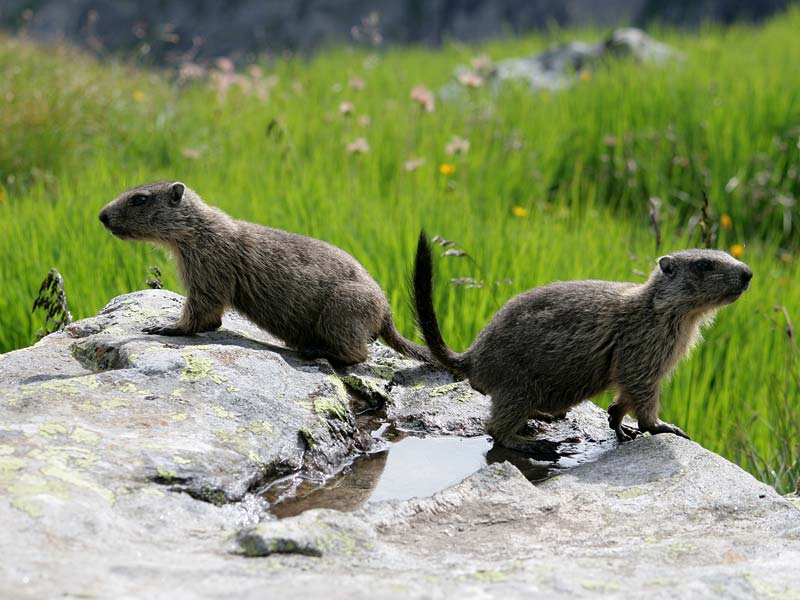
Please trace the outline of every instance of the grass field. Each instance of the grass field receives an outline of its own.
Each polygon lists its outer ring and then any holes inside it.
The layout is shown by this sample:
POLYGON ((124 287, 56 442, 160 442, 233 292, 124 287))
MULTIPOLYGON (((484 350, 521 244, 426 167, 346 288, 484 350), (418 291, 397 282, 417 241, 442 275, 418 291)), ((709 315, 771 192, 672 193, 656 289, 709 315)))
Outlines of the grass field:
POLYGON ((161 250, 112 238, 97 221, 98 210, 124 188, 156 179, 180 179, 234 216, 322 238, 348 250, 366 266, 388 293, 403 333, 415 335, 405 288, 419 228, 455 241, 471 256, 439 259, 437 300, 446 340, 463 349, 503 302, 517 292, 557 279, 598 278, 643 281, 657 254, 648 214, 650 197, 661 199, 662 253, 702 244, 695 222, 705 191, 718 248, 737 248, 756 274, 751 290, 737 303, 721 311, 705 342, 663 387, 662 418, 678 424, 703 445, 735 461, 781 491, 792 490, 800 472, 800 358, 788 319, 800 320, 800 226, 796 199, 800 194, 800 84, 791 66, 800 52, 800 10, 758 27, 712 28, 692 33, 652 32, 686 53, 686 59, 660 67, 625 62, 606 66, 577 79, 574 87, 557 93, 535 93, 510 85, 494 96, 488 88, 466 89, 460 98, 426 110, 409 95, 418 84, 435 91, 451 78, 454 67, 484 52, 494 60, 531 53, 559 40, 599 38, 597 32, 561 32, 470 47, 452 44, 440 51, 331 49, 311 59, 264 60, 259 72, 219 70, 193 82, 119 61, 97 62, 65 47, 41 48, 21 39, 0 39, 0 352, 31 344, 42 317, 29 313, 39 285, 51 266, 60 269, 75 319, 92 315, 113 296, 142 288, 150 265, 162 267, 165 287, 181 291, 168 256, 161 250), (467 153, 446 154, 453 135, 470 141, 467 153), (484 287, 454 285, 450 278, 482 279, 484 287), (426 159, 417 169, 406 170, 406 161, 426 159), (347 152, 352 143, 367 152, 347 152))

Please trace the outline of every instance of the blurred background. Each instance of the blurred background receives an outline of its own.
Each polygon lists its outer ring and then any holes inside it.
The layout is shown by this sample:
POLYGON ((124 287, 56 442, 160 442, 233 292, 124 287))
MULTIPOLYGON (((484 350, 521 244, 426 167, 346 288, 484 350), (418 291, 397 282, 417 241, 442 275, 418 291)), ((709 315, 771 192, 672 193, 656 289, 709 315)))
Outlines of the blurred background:
POLYGON ((0 24, 11 31, 24 31, 39 40, 70 40, 95 51, 131 51, 147 45, 146 52, 157 61, 173 60, 188 52, 197 57, 284 51, 310 51, 320 47, 361 38, 358 29, 374 20, 374 31, 361 32, 366 40, 377 43, 439 45, 446 40, 473 42, 500 36, 565 27, 634 25, 642 28, 654 23, 693 27, 709 22, 727 23, 759 21, 787 7, 790 0, 397 0, 291 0, 210 2, 206 0, 172 1, 44 0, 39 2, 4 0, 0 9, 0 24))
POLYGON ((553 280, 592 278, 644 281, 659 255, 686 247, 718 247, 746 261, 756 272, 752 287, 737 303, 722 310, 704 342, 663 387, 662 417, 782 491, 795 489, 800 471, 800 358, 793 321, 800 319, 798 196, 800 191, 800 9, 788 1, 520 0, 205 2, 1 1, 0 15, 0 352, 25 347, 69 317, 30 310, 51 267, 63 275, 63 307, 76 319, 93 315, 115 296, 152 285, 182 291, 172 261, 164 250, 111 238, 96 218, 101 207, 128 187, 160 179, 181 179, 207 200, 237 217, 325 239, 349 251, 365 265, 387 292, 403 333, 415 337, 406 284, 420 227, 451 242, 439 251, 437 301, 447 342, 464 349, 507 298, 553 280))

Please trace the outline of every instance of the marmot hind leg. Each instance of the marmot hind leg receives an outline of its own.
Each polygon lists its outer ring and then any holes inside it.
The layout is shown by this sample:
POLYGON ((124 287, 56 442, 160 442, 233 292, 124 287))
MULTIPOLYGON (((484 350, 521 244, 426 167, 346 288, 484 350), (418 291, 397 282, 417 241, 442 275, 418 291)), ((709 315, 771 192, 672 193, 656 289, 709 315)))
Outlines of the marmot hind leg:
POLYGON ((376 297, 370 288, 359 283, 349 283, 338 286, 321 313, 315 328, 315 335, 320 353, 331 361, 345 366, 362 362, 368 358, 368 348, 370 343, 376 340, 383 324, 385 313, 388 309, 382 296, 376 297))
POLYGON ((614 430, 619 443, 632 440, 640 434, 640 431, 623 423, 623 419, 628 412, 629 406, 624 402, 624 398, 618 396, 608 409, 608 417, 609 427, 614 430))
POLYGON ((492 401, 491 414, 487 428, 488 433, 493 437, 496 443, 504 447, 522 452, 541 456, 552 460, 560 457, 555 451, 557 444, 546 440, 540 440, 520 434, 526 428, 528 419, 531 413, 530 403, 523 395, 517 396, 501 393, 492 393, 492 401))

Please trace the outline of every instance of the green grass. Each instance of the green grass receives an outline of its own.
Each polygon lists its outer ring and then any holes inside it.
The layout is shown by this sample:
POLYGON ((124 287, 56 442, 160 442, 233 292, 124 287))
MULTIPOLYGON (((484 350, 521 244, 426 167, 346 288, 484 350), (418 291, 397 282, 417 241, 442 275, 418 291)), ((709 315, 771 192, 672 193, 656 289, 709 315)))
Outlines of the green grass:
POLYGON ((517 292, 558 279, 599 278, 642 281, 657 254, 648 218, 649 197, 662 199, 663 252, 700 244, 692 221, 706 191, 715 228, 724 213, 731 217, 732 229, 718 229, 717 246, 746 245, 743 257, 756 273, 751 290, 737 303, 721 311, 705 342, 663 387, 662 417, 681 426, 706 447, 725 455, 784 492, 792 488, 800 472, 800 364, 796 340, 787 334, 784 312, 800 321, 798 197, 800 193, 800 86, 792 66, 800 49, 800 10, 756 28, 707 29, 693 35, 664 31, 655 34, 686 52, 686 59, 662 67, 625 63, 608 65, 564 92, 532 94, 514 85, 495 96, 483 87, 425 113, 408 96, 417 83, 435 90, 449 80, 454 67, 482 51, 497 59, 531 53, 559 39, 598 38, 594 32, 565 32, 467 47, 453 44, 438 52, 419 49, 388 50, 372 57, 359 49, 335 48, 312 59, 282 59, 263 62, 263 96, 233 88, 223 97, 210 80, 183 84, 168 73, 142 71, 122 62, 98 63, 64 47, 42 49, 24 41, 0 37, 0 315, 0 352, 31 344, 42 320, 29 312, 41 281, 52 266, 62 272, 75 319, 92 315, 113 296, 142 288, 151 264, 163 268, 165 288, 181 290, 168 255, 160 250, 111 238, 96 219, 100 208, 126 187, 161 178, 180 179, 234 216, 322 238, 348 250, 366 266, 388 293, 401 331, 415 335, 405 288, 419 228, 455 240, 475 259, 448 257, 439 260, 437 302, 446 339, 456 348, 465 348, 500 305, 517 292), (454 134, 472 143, 466 155, 446 156, 444 147, 454 134), (481 289, 451 285, 448 279, 472 276, 488 283, 481 289), (371 148, 366 154, 348 155, 345 145, 363 136, 371 148), (404 171, 403 162, 419 156, 428 161, 415 172, 404 171), (355 75, 366 81, 364 90, 352 90, 347 83, 355 75), (339 104, 353 102, 354 114, 340 116, 339 104), (456 167, 449 177, 438 172, 442 162, 456 167))

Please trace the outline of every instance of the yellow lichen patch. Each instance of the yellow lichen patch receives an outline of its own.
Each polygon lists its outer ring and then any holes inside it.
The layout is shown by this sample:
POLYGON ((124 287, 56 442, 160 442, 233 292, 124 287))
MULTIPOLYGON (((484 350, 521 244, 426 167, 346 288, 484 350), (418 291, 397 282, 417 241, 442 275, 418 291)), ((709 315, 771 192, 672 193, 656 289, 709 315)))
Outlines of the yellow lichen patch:
POLYGON ((616 496, 622 499, 628 499, 637 497, 648 494, 650 492, 645 489, 637 487, 632 487, 616 492, 616 496))
POLYGON ((77 407, 81 411, 89 413, 96 413, 102 410, 109 410, 118 408, 129 407, 129 400, 118 398, 105 398, 98 401, 85 401, 78 404, 77 407))
POLYGON ((669 557, 674 559, 683 557, 687 554, 691 553, 695 548, 691 544, 681 543, 675 543, 668 546, 667 551, 669 557))
POLYGON ((170 420, 174 422, 181 422, 187 419, 188 415, 185 413, 174 413, 169 416, 170 420))
POLYGON ((336 394, 342 401, 347 401, 348 397, 347 389, 344 383, 339 376, 327 376, 327 378, 334 386, 336 394))
POLYGON ((45 494, 49 496, 64 496, 63 483, 49 481, 42 477, 28 473, 22 473, 7 485, 5 493, 11 497, 11 505, 35 518, 43 514, 42 505, 34 496, 45 494))
POLYGON ((158 468, 157 473, 158 478, 167 482, 174 480, 177 476, 177 474, 174 470, 158 468))
POLYGON ((90 389, 97 389, 100 385, 95 374, 78 377, 74 378, 73 377, 72 381, 90 389))
POLYGON ((64 394, 75 395, 79 394, 80 390, 73 380, 52 380, 38 384, 38 388, 45 390, 49 390, 64 394))
POLYGON ((59 423, 54 423, 50 422, 39 425, 39 434, 49 438, 54 439, 59 436, 67 435, 67 430, 65 426, 59 423))
POLYGON ((255 451, 251 450, 248 454, 248 460, 252 463, 256 465, 264 465, 265 461, 255 451))
POLYGON ((71 464, 83 468, 91 467, 98 460, 98 456, 89 448, 79 446, 63 445, 54 445, 41 448, 35 448, 27 454, 28 458, 50 465, 66 465, 71 464))
POLYGON ((173 457, 173 461, 177 464, 184 465, 188 465, 192 464, 192 461, 176 455, 174 456, 173 457))
POLYGON ((510 577, 510 573, 501 571, 491 570, 479 570, 474 573, 475 579, 488 583, 492 583, 505 581, 510 577))
POLYGON ((40 504, 33 498, 24 496, 15 498, 12 501, 12 505, 17 509, 26 513, 33 518, 37 518, 42 516, 44 511, 40 504))
POLYGON ((46 476, 58 479, 74 486, 89 490, 97 494, 111 504, 113 504, 115 499, 115 495, 110 489, 102 487, 94 482, 83 477, 80 472, 65 465, 51 465, 41 469, 41 473, 46 476))
POLYGON ((610 594, 614 592, 618 592, 621 588, 617 584, 603 580, 585 580, 580 582, 580 584, 584 589, 592 591, 599 594, 610 594))
POLYGON ((119 391, 126 394, 131 394, 135 393, 139 391, 136 385, 132 383, 126 383, 119 388, 119 391))
POLYGON ((180 398, 184 392, 185 393, 187 390, 187 388, 181 387, 174 389, 170 394, 171 396, 180 398))
POLYGON ((140 323, 148 319, 161 317, 164 311, 151 309, 145 309, 137 304, 129 304, 126 316, 132 323, 140 323))
POLYGON ((157 497, 162 497, 166 494, 161 490, 154 487, 148 487, 141 489, 141 494, 157 497))
POLYGON ((213 408, 213 412, 216 417, 223 419, 230 419, 236 417, 233 413, 221 406, 216 406, 213 408))
POLYGON ((457 389, 459 385, 458 383, 452 383, 436 387, 429 392, 429 397, 434 397, 443 396, 449 393, 449 392, 457 389))
POLYGON ((346 420, 346 410, 344 404, 337 398, 321 397, 314 400, 314 410, 321 415, 325 414, 342 420, 346 420))
POLYGON ((78 427, 75 428, 69 437, 76 442, 82 444, 86 444, 94 446, 98 444, 101 438, 101 436, 95 432, 78 427))
POLYGON ((247 431, 242 428, 233 431, 225 430, 215 430, 211 432, 221 444, 232 447, 238 451, 243 452, 248 451, 250 445, 243 435, 247 431))
POLYGON ((0 456, 13 454, 15 450, 13 446, 0 444, 0 456))
POLYGON ((188 352, 183 354, 185 365, 180 377, 181 381, 194 382, 207 379, 220 384, 228 379, 211 371, 214 366, 214 362, 208 357, 195 356, 188 352))
POLYGON ((257 435, 271 434, 273 430, 272 425, 268 421, 264 420, 252 420, 248 423, 247 428, 248 430, 257 435))
POLYGON ((240 388, 233 386, 228 386, 225 388, 227 392, 232 393, 239 392, 240 390, 240 388))
POLYGON ((24 460, 20 458, 10 457, 4 457, 0 459, 0 479, 5 478, 7 474, 13 471, 17 471, 23 468, 25 464, 24 460))

